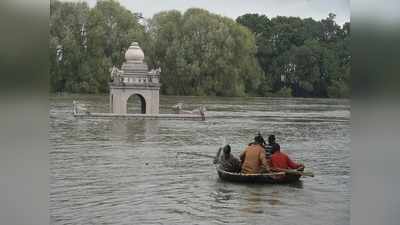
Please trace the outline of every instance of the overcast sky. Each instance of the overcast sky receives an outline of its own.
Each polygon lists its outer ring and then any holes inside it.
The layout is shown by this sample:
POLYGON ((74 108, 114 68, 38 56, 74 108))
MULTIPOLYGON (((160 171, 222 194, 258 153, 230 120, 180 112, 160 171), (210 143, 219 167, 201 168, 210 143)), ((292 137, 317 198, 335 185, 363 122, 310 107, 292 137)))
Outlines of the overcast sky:
MULTIPOLYGON (((120 0, 119 2, 124 6, 133 12, 142 12, 144 17, 148 18, 152 17, 155 13, 166 10, 177 9, 183 11, 189 8, 194 7, 203 8, 214 13, 222 15, 236 19, 237 17, 246 13, 255 13, 264 14, 271 18, 278 15, 283 16, 297 16, 303 18, 311 17, 317 20, 319 20, 327 17, 330 12, 337 14, 336 22, 342 24, 350 20, 350 0, 120 0)), ((91 6, 95 6, 96 0, 87 0, 91 6)), ((76 2, 80 0, 72 0, 76 2)))

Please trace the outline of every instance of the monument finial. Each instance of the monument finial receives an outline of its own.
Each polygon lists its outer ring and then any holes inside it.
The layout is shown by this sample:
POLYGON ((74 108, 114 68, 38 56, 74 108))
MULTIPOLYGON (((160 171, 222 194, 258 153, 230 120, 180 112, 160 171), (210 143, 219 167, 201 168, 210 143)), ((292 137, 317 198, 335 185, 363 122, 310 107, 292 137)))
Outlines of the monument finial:
POLYGON ((126 61, 133 61, 142 62, 144 59, 144 53, 140 47, 138 43, 139 42, 132 42, 131 46, 130 46, 125 54, 125 57, 126 61))

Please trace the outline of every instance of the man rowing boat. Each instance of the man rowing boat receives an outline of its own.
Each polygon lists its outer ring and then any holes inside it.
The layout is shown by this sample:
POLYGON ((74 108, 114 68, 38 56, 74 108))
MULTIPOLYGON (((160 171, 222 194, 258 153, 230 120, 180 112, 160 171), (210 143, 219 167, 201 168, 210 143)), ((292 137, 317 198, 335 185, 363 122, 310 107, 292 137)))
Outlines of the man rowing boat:
POLYGON ((219 149, 216 156, 214 160, 214 164, 219 164, 219 168, 225 171, 230 172, 236 173, 240 172, 241 169, 240 162, 238 159, 231 154, 231 149, 230 145, 227 145, 222 148, 219 148, 219 149), (223 153, 221 156, 220 154, 223 149, 223 153))

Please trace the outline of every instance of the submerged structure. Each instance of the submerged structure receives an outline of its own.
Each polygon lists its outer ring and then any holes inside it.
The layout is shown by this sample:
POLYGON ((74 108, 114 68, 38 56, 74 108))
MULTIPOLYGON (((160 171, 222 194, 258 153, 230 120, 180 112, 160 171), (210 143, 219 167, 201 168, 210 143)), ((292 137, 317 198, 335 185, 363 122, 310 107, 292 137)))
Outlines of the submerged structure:
POLYGON ((159 105, 160 75, 161 69, 158 69, 149 71, 147 65, 144 61, 144 54, 137 42, 133 42, 125 54, 126 61, 122 66, 121 71, 117 68, 113 67, 111 74, 111 82, 109 83, 110 95, 110 113, 117 114, 127 114, 127 103, 130 96, 136 95, 140 98, 141 104, 141 114, 158 115, 159 113, 159 105))
POLYGON ((133 42, 125 54, 126 61, 120 69, 113 67, 111 71, 111 78, 109 83, 110 95, 110 108, 108 113, 91 112, 76 101, 73 101, 73 114, 75 117, 86 118, 110 118, 133 119, 145 119, 190 120, 205 120, 205 108, 203 107, 190 111, 186 111, 182 110, 182 104, 177 109, 175 106, 175 114, 159 114, 159 104, 160 78, 161 68, 149 71, 148 66, 144 61, 144 54, 137 42, 133 42), (129 97, 137 95, 140 99, 141 113, 128 113, 128 101, 129 97))

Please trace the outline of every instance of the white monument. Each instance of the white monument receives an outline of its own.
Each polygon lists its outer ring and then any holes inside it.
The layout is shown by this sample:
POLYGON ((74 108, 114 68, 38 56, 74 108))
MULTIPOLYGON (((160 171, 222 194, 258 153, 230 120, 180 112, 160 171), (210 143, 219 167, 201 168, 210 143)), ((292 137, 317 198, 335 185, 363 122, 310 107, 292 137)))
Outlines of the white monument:
POLYGON ((161 84, 159 82, 161 69, 159 69, 148 71, 148 67, 144 61, 144 54, 137 42, 133 42, 125 54, 126 61, 122 66, 121 71, 117 68, 113 67, 111 73, 111 82, 109 83, 110 93, 110 109, 111 113, 120 114, 127 114, 127 102, 130 96, 136 95, 140 98, 141 104, 141 113, 146 114, 159 115, 159 92, 161 84))

